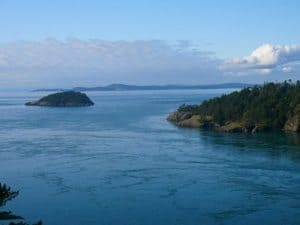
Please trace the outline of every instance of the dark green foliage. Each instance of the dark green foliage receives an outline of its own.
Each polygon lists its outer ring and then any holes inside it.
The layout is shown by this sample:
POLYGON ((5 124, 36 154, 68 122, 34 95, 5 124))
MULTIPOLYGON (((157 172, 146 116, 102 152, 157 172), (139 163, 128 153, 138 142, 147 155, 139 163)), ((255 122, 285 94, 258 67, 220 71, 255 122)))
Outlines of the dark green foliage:
MULTIPOLYGON (((30 225, 28 223, 22 222, 20 222, 16 223, 12 222, 8 225, 30 225)), ((42 225, 42 222, 40 221, 38 222, 31 225, 42 225)))
POLYGON ((9 201, 16 197, 20 193, 17 191, 12 191, 10 187, 9 187, 5 184, 1 184, 0 182, 0 207, 5 205, 7 201, 9 201))
POLYGON ((39 101, 44 102, 50 102, 54 105, 63 105, 69 103, 71 103, 76 104, 76 103, 80 104, 84 102, 90 102, 90 101, 86 95, 87 94, 79 93, 81 92, 67 91, 65 92, 61 92, 49 95, 40 99, 39 101))
MULTIPOLYGON (((1 184, 0 182, 0 207, 4 206, 7 202, 18 196, 19 192, 17 191, 12 191, 10 187, 5 184, 1 184)), ((23 217, 12 214, 12 212, 8 211, 0 211, 0 221, 3 220, 21 220, 25 219, 23 217)), ((25 222, 22 221, 16 223, 12 222, 8 225, 30 225, 25 222)), ((42 222, 40 221, 37 223, 31 225, 42 225, 42 222)))
POLYGON ((180 106, 177 111, 182 112, 189 112, 193 114, 197 114, 198 110, 199 110, 199 106, 197 105, 188 105, 184 104, 180 106))
POLYGON ((177 111, 183 111, 190 112, 194 115, 200 115, 201 117, 210 116, 212 117, 214 122, 223 125, 228 122, 236 121, 250 127, 260 125, 270 128, 282 128, 289 117, 296 115, 294 114, 300 115, 300 81, 293 83, 287 81, 282 83, 267 83, 262 86, 256 86, 249 88, 245 88, 240 91, 236 91, 230 94, 204 101, 201 105, 182 105, 177 111))
POLYGON ((11 211, 3 211, 1 212, 0 213, 0 220, 10 220, 23 219, 23 217, 15 215, 13 215, 11 211))
POLYGON ((48 96, 43 97, 37 101, 29 102, 28 102, 24 105, 33 106, 58 106, 56 107, 63 106, 63 107, 70 106, 90 106, 95 104, 89 99, 89 97, 85 94, 80 92, 70 91, 66 91, 64 92, 60 92, 48 95, 48 96))

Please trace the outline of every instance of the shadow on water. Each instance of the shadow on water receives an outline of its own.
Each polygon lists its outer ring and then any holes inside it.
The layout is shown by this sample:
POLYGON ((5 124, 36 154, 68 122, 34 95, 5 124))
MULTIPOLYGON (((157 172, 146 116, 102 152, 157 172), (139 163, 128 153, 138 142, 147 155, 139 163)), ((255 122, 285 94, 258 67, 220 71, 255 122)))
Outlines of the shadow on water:
POLYGON ((243 151, 249 151, 257 153, 258 152, 271 154, 273 156, 280 156, 281 154, 285 154, 290 156, 292 160, 300 161, 300 135, 299 133, 275 131, 273 132, 262 132, 254 134, 236 133, 223 133, 208 131, 200 131, 200 136, 204 143, 204 144, 211 145, 213 144, 222 148, 227 147, 234 150, 243 151))

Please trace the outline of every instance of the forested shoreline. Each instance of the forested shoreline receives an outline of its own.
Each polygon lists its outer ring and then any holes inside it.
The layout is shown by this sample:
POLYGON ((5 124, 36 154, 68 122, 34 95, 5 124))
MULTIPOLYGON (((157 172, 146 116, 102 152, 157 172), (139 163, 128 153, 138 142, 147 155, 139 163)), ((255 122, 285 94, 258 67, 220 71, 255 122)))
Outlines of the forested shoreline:
POLYGON ((172 122, 180 126, 186 127, 203 128, 208 128, 228 132, 255 132, 263 130, 270 130, 279 129, 289 131, 299 132, 300 108, 300 81, 294 82, 286 81, 282 83, 267 83, 250 87, 224 95, 203 101, 200 105, 181 105, 176 112, 170 114, 167 119, 172 122))

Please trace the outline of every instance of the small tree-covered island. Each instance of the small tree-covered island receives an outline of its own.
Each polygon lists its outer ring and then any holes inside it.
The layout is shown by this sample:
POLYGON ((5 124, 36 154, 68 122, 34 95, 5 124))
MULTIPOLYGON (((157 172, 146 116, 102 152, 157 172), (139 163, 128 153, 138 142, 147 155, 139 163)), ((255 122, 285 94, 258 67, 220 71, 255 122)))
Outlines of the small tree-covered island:
POLYGON ((48 95, 36 101, 33 101, 25 103, 25 105, 30 106, 44 106, 63 107, 73 107, 90 106, 94 105, 94 104, 86 94, 80 92, 70 91, 66 91, 64 92, 60 92, 48 95))
POLYGON ((258 131, 273 130, 280 130, 300 132, 300 80, 295 83, 288 82, 278 83, 267 83, 261 86, 256 86, 247 88, 225 95, 207 100, 198 105, 183 105, 178 108, 176 112, 171 113, 166 119, 181 127, 210 129, 225 132, 239 132, 254 133, 258 131))

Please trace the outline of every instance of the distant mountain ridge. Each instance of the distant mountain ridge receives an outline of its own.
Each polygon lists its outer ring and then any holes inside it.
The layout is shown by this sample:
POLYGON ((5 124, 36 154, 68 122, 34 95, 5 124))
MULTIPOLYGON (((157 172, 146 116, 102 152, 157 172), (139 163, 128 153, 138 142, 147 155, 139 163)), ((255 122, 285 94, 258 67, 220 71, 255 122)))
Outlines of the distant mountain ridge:
POLYGON ((149 90, 187 90, 208 89, 219 89, 236 88, 240 88, 251 87, 255 85, 253 84, 241 83, 223 83, 219 84, 214 84, 192 85, 140 85, 142 86, 137 85, 115 84, 111 84, 106 86, 90 87, 77 87, 70 89, 57 88, 45 89, 36 89, 32 91, 34 92, 47 92, 68 91, 128 91, 149 90))

